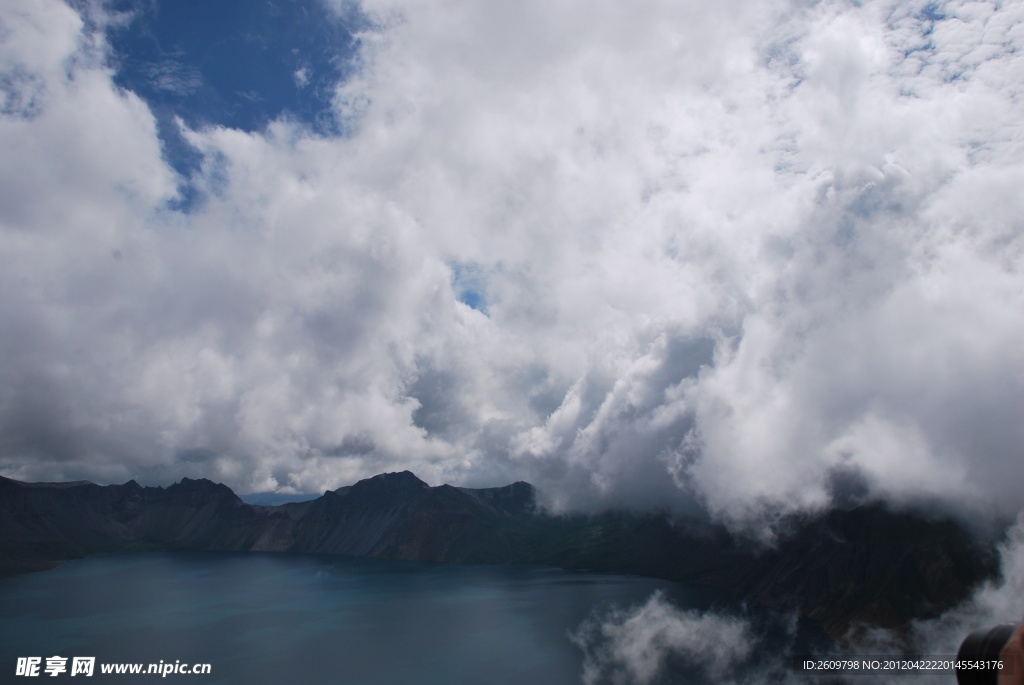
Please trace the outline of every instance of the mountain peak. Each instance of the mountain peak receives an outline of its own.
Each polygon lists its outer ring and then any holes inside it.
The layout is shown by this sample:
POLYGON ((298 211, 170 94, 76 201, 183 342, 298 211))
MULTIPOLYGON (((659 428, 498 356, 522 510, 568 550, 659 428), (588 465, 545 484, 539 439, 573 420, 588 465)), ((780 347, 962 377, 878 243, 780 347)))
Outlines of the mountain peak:
POLYGON ((428 484, 421 480, 409 470, 405 470, 400 472, 392 472, 379 474, 370 478, 362 480, 356 483, 354 487, 358 487, 372 484, 389 488, 414 488, 418 489, 429 488, 428 484))
POLYGON ((237 499, 235 493, 227 486, 221 483, 217 483, 206 478, 192 479, 184 476, 179 482, 173 484, 165 489, 169 493, 216 493, 222 495, 229 495, 232 499, 237 499))
POLYGON ((420 492, 429 490, 429 486, 408 470, 400 472, 384 473, 359 481, 350 488, 349 495, 360 499, 368 497, 373 500, 390 500, 396 497, 402 499, 420 492))
POLYGON ((416 477, 416 474, 411 471, 393 471, 388 473, 379 473, 375 476, 369 478, 365 478, 354 484, 373 482, 378 482, 392 484, 396 484, 417 485, 421 487, 429 487, 431 486, 416 477))

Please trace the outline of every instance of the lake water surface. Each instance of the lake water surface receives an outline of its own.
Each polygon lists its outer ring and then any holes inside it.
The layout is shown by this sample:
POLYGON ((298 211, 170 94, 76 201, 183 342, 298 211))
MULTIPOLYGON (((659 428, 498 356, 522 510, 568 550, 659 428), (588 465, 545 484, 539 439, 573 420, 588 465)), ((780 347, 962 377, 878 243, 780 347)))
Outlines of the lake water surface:
POLYGON ((659 588, 677 604, 704 609, 716 600, 710 591, 652 579, 566 571, 547 567, 451 565, 300 555, 228 553, 132 553, 94 556, 48 571, 0 581, 0 682, 185 683, 255 685, 325 684, 352 685, 468 684, 563 685, 580 683, 583 654, 568 637, 592 611, 641 603, 659 588), (17 656, 96 656, 97 670, 95 677, 13 678, 17 656), (116 662, 156 662, 211 663, 211 675, 101 676, 98 664, 116 662))

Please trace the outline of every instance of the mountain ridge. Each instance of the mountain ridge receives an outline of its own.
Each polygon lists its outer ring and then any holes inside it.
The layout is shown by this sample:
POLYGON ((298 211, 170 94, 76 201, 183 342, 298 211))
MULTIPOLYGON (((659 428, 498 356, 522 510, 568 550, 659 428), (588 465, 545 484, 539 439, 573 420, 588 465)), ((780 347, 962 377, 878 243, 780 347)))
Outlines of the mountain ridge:
POLYGON ((101 552, 140 550, 220 550, 331 554, 399 560, 464 563, 524 563, 644 575, 711 586, 729 592, 739 600, 795 611, 839 640, 860 622, 899 629, 913 619, 931 617, 965 599, 973 586, 996 572, 996 558, 991 546, 975 540, 952 519, 929 519, 873 504, 807 518, 773 549, 753 549, 719 525, 682 525, 664 513, 603 512, 598 514, 554 516, 537 510, 535 487, 523 481, 496 488, 431 487, 409 471, 378 475, 326 493, 314 500, 272 506, 246 504, 225 485, 205 479, 184 479, 167 487, 145 487, 134 481, 105 487, 84 481, 69 483, 25 483, 0 476, 0 576, 51 568, 58 562, 101 552))

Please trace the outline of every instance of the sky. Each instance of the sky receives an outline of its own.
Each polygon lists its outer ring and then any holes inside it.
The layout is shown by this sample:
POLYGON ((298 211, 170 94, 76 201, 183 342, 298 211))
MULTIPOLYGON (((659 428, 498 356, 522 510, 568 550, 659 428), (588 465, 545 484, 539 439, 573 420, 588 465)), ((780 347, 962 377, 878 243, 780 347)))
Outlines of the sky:
POLYGON ((301 1, 5 0, 0 34, 0 474, 19 479, 169 484, 185 476, 211 478, 242 492, 317 493, 386 471, 410 469, 428 483, 488 487, 526 479, 554 511, 649 506, 707 514, 733 528, 766 535, 786 516, 868 499, 904 504, 934 503, 975 516, 1014 516, 1024 503, 1024 145, 1024 4, 1018 1, 772 0, 589 2, 574 0, 307 0, 301 1))

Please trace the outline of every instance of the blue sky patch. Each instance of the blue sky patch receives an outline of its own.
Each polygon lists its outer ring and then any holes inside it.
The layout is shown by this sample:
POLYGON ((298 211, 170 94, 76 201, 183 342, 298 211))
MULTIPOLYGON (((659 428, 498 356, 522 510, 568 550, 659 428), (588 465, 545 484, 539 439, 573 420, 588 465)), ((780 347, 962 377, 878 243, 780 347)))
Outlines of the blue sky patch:
POLYGON ((177 116, 190 128, 221 126, 257 132, 275 119, 289 117, 321 135, 335 135, 340 131, 331 105, 336 86, 350 73, 358 42, 353 35, 362 21, 356 11, 343 18, 316 0, 267 1, 235 0, 123 0, 111 4, 114 11, 130 13, 132 20, 107 30, 116 83, 145 100, 155 115, 166 161, 185 178, 180 201, 185 209, 197 200, 197 191, 187 180, 201 167, 202 155, 188 145, 174 122, 177 116))
POLYGON ((478 264, 470 262, 465 263, 453 261, 449 263, 452 270, 452 284, 459 301, 474 309, 488 315, 487 284, 486 275, 482 267, 478 264))

